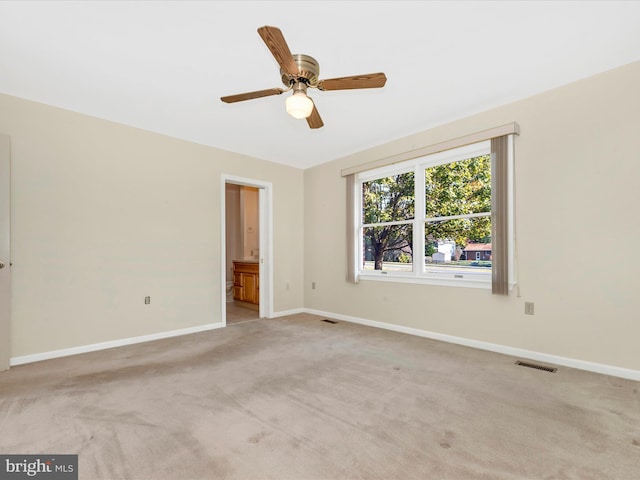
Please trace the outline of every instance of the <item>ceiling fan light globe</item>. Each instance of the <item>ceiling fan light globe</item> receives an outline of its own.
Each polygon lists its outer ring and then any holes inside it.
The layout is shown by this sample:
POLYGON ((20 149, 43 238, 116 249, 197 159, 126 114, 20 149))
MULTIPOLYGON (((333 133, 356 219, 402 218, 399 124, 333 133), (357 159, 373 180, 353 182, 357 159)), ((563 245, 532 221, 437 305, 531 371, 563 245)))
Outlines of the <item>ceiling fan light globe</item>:
POLYGON ((288 114, 297 119, 301 119, 309 117, 313 110, 314 105, 311 99, 303 92, 299 91, 288 97, 285 102, 286 106, 286 110, 288 114))

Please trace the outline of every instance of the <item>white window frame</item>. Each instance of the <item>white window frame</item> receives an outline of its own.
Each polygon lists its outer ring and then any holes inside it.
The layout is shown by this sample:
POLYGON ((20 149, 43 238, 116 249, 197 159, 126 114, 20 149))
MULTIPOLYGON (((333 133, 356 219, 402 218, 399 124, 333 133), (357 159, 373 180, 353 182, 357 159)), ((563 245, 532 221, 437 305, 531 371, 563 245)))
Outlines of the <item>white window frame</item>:
MULTIPOLYGON (((364 227, 362 221, 363 200, 362 195, 362 186, 365 182, 407 172, 414 171, 416 192, 425 192, 425 180, 424 169, 491 153, 490 140, 477 143, 409 160, 404 162, 358 173, 355 184, 357 214, 355 220, 358 234, 356 240, 356 257, 358 264, 358 279, 364 280, 412 283, 491 289, 491 271, 480 271, 462 275, 455 272, 446 272, 442 270, 424 268, 424 253, 413 256, 413 272, 405 272, 378 270, 364 270, 362 264, 364 227)), ((515 282, 513 264, 514 253, 513 230, 513 148, 512 137, 510 137, 508 166, 509 170, 509 184, 508 188, 509 200, 509 283, 511 288, 515 282)), ((413 221, 413 252, 424 252, 424 232, 426 220, 425 213, 424 194, 415 197, 415 217, 413 221)))

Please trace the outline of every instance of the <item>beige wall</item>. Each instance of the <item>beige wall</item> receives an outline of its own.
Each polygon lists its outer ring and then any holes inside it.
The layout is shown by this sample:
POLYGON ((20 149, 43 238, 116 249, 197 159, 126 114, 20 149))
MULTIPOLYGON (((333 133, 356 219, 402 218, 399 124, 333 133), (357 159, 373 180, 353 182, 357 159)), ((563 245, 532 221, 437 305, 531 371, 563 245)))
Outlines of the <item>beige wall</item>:
POLYGON ((640 370, 637 276, 640 260, 628 253, 640 234, 636 208, 640 160, 635 142, 640 126, 640 62, 527 99, 420 133, 304 171, 179 140, 0 94, 0 131, 12 137, 12 357, 20 356, 220 322, 221 299, 220 190, 222 173, 273 183, 274 259, 274 311, 279 312, 303 307, 597 363, 640 370), (516 143, 516 208, 519 287, 507 298, 492 296, 489 291, 363 281, 357 285, 345 283, 344 181, 340 169, 513 121, 519 122, 522 132, 516 143), (536 316, 524 315, 523 301, 535 301, 536 316), (152 305, 144 306, 143 298, 150 294, 152 305), (583 255, 585 248, 594 253, 590 259, 583 255))
POLYGON ((12 357, 20 356, 220 322, 221 282, 221 174, 226 174, 273 183, 274 259, 274 311, 302 308, 303 174, 300 170, 159 135, 13 97, 0 94, 0 131, 11 136, 12 154, 12 357), (151 296, 151 305, 144 305, 144 296, 151 296))
POLYGON ((638 181, 640 177, 640 152, 637 141, 640 130, 640 62, 517 102, 442 126, 305 171, 305 308, 346 315, 589 362, 640 370, 640 316, 639 259, 631 253, 640 236, 638 216, 638 181), (515 121, 522 127, 516 142, 516 223, 519 288, 506 297, 492 296, 490 291, 367 281, 354 285, 345 282, 345 181, 340 175, 340 169, 515 121), (524 316, 524 301, 535 301, 535 316, 524 316))
POLYGON ((241 256, 242 247, 240 225, 240 192, 241 186, 227 183, 225 186, 225 213, 226 231, 225 236, 226 242, 225 246, 226 258, 226 280, 230 282, 233 280, 233 260, 241 256))
POLYGON ((233 260, 256 259, 260 244, 259 219, 259 189, 230 183, 226 183, 225 189, 226 255, 226 281, 233 281, 233 260))
POLYGON ((260 243, 259 230, 259 191, 257 188, 242 186, 241 191, 242 218, 241 227, 243 229, 242 236, 243 244, 242 248, 243 258, 254 258, 259 250, 260 243))

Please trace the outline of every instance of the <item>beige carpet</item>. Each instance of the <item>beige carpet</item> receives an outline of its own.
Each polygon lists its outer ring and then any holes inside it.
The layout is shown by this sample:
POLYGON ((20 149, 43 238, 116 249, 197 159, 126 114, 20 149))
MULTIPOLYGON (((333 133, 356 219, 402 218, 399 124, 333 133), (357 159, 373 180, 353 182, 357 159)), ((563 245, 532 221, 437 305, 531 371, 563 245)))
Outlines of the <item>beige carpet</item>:
POLYGON ((16 367, 0 374, 0 453, 78 453, 81 480, 96 479, 457 479, 640 479, 640 383, 560 367, 555 374, 514 365, 515 358, 342 322, 331 325, 312 315, 297 315, 285 318, 241 323, 219 330, 16 367))

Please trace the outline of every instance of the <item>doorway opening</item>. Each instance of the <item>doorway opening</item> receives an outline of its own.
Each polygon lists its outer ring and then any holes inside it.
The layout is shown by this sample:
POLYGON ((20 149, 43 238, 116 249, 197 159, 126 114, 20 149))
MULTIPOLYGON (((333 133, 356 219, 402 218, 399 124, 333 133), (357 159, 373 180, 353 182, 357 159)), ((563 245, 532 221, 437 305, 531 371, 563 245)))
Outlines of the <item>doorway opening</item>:
POLYGON ((222 320, 224 325, 270 317, 272 310, 271 275, 271 185, 264 182, 237 177, 223 176, 222 183, 222 253, 222 320))

